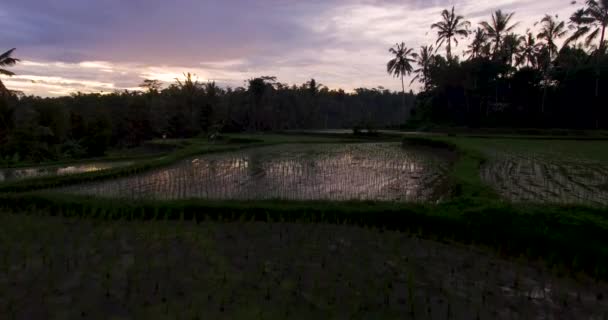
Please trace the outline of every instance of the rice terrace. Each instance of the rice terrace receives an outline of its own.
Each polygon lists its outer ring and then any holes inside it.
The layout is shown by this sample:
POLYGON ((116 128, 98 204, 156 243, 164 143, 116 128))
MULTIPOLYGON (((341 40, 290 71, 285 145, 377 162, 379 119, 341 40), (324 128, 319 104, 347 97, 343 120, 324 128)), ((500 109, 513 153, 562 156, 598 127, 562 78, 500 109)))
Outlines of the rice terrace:
POLYGON ((0 319, 608 319, 608 39, 608 1, 504 0, 496 3, 456 0, 452 4, 410 1, 198 1, 178 0, 170 4, 149 0, 146 9, 129 3, 25 0, 1 7, 0 39, 20 47, 0 54, 0 319))
MULTIPOLYGON (((3 191, 4 226, 15 225, 3 231, 3 243, 21 238, 17 247, 4 247, 3 288, 20 287, 19 296, 3 291, 3 310, 16 314, 34 300, 48 308, 22 316, 45 318, 57 310, 66 310, 65 318, 100 312, 109 306, 119 315, 142 317, 165 314, 170 318, 184 310, 193 317, 204 314, 217 317, 259 314, 273 318, 297 314, 305 318, 336 314, 358 317, 395 317, 404 314, 428 318, 446 316, 466 318, 470 313, 489 318, 536 317, 542 314, 565 315, 576 318, 584 314, 606 314, 608 306, 602 296, 608 287, 602 280, 606 276, 605 221, 603 198, 592 192, 587 196, 575 187, 577 179, 592 179, 605 159, 584 150, 608 146, 608 141, 540 140, 435 136, 405 138, 397 132, 372 138, 342 134, 276 135, 230 135, 213 143, 192 139, 182 148, 163 156, 135 161, 129 166, 63 176, 32 177, 0 184, 3 191), (558 170, 529 178, 538 179, 533 196, 517 197, 502 191, 512 174, 524 174, 520 171, 499 170, 507 161, 526 166, 529 157, 513 158, 514 152, 526 152, 541 166, 551 167, 550 153, 541 158, 542 152, 573 152, 579 159, 563 159, 564 163, 577 163, 566 185, 558 184, 565 172, 558 170), (573 150, 538 149, 538 145, 558 142, 573 150), (146 163, 163 165, 142 170, 146 163), (472 209, 457 209, 472 201, 472 209), (48 280, 38 282, 41 271, 48 280), (173 158, 174 162, 163 164, 165 158, 173 158), (557 202, 554 192, 562 192, 557 202), (480 283, 478 273, 486 273, 480 283), (16 195, 11 189, 24 190, 16 195)), ((591 185, 601 192, 602 180, 591 185)))

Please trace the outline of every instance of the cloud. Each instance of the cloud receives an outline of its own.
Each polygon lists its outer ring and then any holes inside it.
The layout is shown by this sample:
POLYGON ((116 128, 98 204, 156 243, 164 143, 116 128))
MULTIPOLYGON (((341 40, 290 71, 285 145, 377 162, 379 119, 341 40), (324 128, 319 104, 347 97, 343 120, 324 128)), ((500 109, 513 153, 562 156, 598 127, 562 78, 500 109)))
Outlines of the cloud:
MULTIPOLYGON (((157 0, 117 0, 95 1, 57 0, 48 1, 20 0, 7 3, 0 7, 0 38, 12 47, 18 47, 16 55, 25 61, 13 69, 20 76, 5 80, 6 84, 32 94, 55 95, 77 90, 85 92, 134 88, 145 78, 154 78, 169 82, 187 72, 195 72, 202 81, 215 80, 223 85, 242 86, 245 79, 260 75, 276 75, 282 82, 301 83, 313 77, 330 87, 351 90, 361 86, 373 87, 381 85, 399 91, 401 83, 387 75, 385 69, 389 47, 402 40, 411 47, 434 43, 435 34, 429 26, 439 19, 441 10, 453 5, 474 24, 489 18, 491 12, 499 8, 516 12, 515 20, 522 22, 519 32, 523 32, 549 10, 564 19, 575 9, 568 0, 350 0, 257 0, 177 0, 168 2, 157 0)), ((462 43, 455 51, 460 52, 465 48, 462 43)))

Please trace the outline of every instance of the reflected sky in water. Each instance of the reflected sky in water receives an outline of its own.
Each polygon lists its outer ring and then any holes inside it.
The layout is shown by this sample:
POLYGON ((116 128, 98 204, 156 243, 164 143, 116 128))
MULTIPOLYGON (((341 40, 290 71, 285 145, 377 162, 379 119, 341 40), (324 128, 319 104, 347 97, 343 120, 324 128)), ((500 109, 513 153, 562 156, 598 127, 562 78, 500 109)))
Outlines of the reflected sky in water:
POLYGON ((72 174, 98 171, 132 164, 132 162, 108 162, 104 163, 98 163, 78 164, 55 167, 41 167, 19 168, 0 169, 0 182, 20 180, 24 179, 49 176, 56 176, 72 174))
POLYGON ((440 197, 438 190, 445 185, 445 173, 449 164, 443 154, 429 149, 405 149, 399 144, 376 143, 372 144, 349 144, 343 145, 331 144, 272 146, 222 154, 207 155, 179 162, 173 166, 138 175, 107 181, 64 188, 63 192, 111 197, 138 199, 160 199, 164 200, 193 198, 249 200, 272 199, 311 200, 355 200, 428 201, 440 197))

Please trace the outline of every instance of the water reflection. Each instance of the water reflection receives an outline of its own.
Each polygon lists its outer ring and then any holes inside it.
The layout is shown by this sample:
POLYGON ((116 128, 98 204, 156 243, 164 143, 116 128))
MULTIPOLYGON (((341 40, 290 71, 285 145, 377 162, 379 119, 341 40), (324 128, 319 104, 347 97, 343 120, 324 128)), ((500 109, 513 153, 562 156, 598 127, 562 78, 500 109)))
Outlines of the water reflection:
POLYGON ((170 167, 139 175, 63 189, 67 192, 112 197, 164 199, 182 199, 191 198, 248 200, 253 199, 332 200, 375 200, 420 201, 432 200, 438 197, 437 188, 444 184, 447 161, 437 153, 412 149, 404 149, 398 144, 358 144, 354 145, 295 145, 267 147, 223 154, 209 155, 181 162, 170 167))
POLYGON ((60 167, 44 167, 24 168, 0 169, 0 182, 20 180, 30 178, 50 176, 56 176, 72 174, 98 171, 132 164, 132 162, 108 162, 104 163, 95 163, 71 165, 60 167))

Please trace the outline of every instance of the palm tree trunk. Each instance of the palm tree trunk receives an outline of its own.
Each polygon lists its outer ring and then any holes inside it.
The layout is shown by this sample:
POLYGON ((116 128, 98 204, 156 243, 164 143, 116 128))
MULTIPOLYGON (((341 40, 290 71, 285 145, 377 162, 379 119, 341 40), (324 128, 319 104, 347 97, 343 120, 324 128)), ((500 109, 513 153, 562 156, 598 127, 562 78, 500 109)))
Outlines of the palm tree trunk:
POLYGON ((606 25, 603 25, 602 30, 601 36, 600 39, 600 47, 599 45, 600 53, 604 54, 603 53, 605 36, 606 25))
POLYGON ((448 39, 447 48, 447 53, 448 63, 452 60, 451 57, 451 39, 448 39))
POLYGON ((8 96, 10 94, 9 90, 5 87, 2 81, 0 79, 0 98, 4 98, 8 96))
POLYGON ((406 112, 406 115, 409 119, 409 113, 406 107, 405 98, 405 92, 404 81, 404 77, 405 76, 401 75, 402 89, 402 101, 403 107, 406 112))
POLYGON ((597 99, 599 96, 600 73, 599 64, 599 58, 604 52, 604 46, 605 32, 606 26, 603 26, 601 35, 600 40, 599 51, 596 58, 597 60, 596 84, 595 89, 595 95, 597 99))
POLYGON ((599 121, 598 116, 600 107, 599 106, 599 98, 600 76, 600 72, 599 63, 600 57, 604 52, 604 46, 605 32, 606 26, 604 25, 602 29, 598 51, 595 56, 596 62, 596 70, 595 93, 595 97, 596 121, 595 125, 596 129, 599 129, 599 121))
POLYGON ((543 95, 541 105, 541 114, 544 114, 545 110, 546 99, 547 95, 547 85, 546 82, 543 91, 543 95))
POLYGON ((469 101, 466 88, 463 85, 463 93, 465 100, 466 107, 466 111, 467 121, 470 113, 470 108, 469 101))

